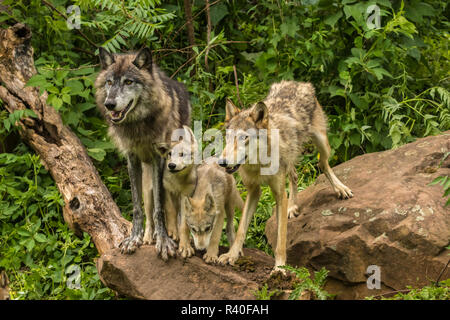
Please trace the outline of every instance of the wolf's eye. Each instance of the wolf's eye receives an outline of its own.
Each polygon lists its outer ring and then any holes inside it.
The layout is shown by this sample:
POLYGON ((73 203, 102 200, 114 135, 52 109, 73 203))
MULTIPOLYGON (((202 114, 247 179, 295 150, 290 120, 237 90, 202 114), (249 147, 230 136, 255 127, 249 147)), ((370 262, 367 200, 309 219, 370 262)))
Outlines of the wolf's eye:
POLYGON ((126 79, 124 83, 127 85, 131 85, 133 81, 128 79, 127 80, 126 79))
POLYGON ((211 226, 209 226, 205 228, 204 232, 208 233, 211 229, 211 226))
POLYGON ((107 80, 107 84, 111 86, 112 85, 112 81, 111 80, 107 80))
POLYGON ((172 155, 172 153, 170 151, 168 154, 168 157, 171 157, 172 155))

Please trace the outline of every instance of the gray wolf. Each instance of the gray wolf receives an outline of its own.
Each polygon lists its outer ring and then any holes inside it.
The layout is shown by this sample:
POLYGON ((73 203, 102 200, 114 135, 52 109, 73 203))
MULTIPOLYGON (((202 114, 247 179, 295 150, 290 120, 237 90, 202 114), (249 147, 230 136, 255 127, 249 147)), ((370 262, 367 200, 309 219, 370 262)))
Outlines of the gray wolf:
POLYGON ((233 264, 238 258, 241 251, 249 224, 257 206, 261 193, 260 185, 265 183, 269 185, 276 201, 276 211, 278 229, 277 244, 275 251, 275 270, 280 270, 279 266, 285 265, 286 259, 286 240, 288 209, 291 217, 296 214, 296 208, 294 203, 297 192, 297 177, 295 169, 295 164, 302 151, 302 144, 308 139, 312 138, 320 153, 319 165, 329 180, 336 194, 342 198, 348 198, 353 196, 351 190, 342 183, 334 174, 328 163, 330 151, 326 130, 326 118, 322 109, 315 96, 315 91, 312 84, 292 81, 283 81, 272 85, 269 93, 265 100, 257 103, 247 110, 240 110, 231 101, 227 101, 225 123, 227 130, 233 130, 235 137, 231 143, 228 138, 219 163, 230 173, 238 170, 248 193, 235 241, 229 252, 219 257, 219 263, 224 264, 228 263, 233 264), (266 165, 261 163, 258 156, 256 163, 249 163, 248 154, 258 154, 257 148, 261 148, 259 140, 254 144, 250 143, 251 137, 248 132, 262 129, 267 130, 268 151, 270 152, 273 132, 277 130, 278 136, 279 168, 275 174, 267 175, 261 175, 261 169, 266 165), (289 175, 290 189, 289 205, 286 198, 285 185, 286 175, 289 175), (239 140, 249 149, 247 154, 237 152, 239 140))
MULTIPOLYGON (((108 133, 120 151, 126 155, 130 180, 133 205, 133 224, 130 236, 123 241, 120 246, 122 253, 132 253, 142 244, 144 232, 143 225, 143 217, 141 205, 142 199, 142 192, 152 192, 154 210, 153 211, 154 233, 156 237, 156 247, 158 252, 164 260, 176 254, 176 244, 168 235, 165 224, 163 182, 164 160, 157 151, 158 144, 169 141, 172 131, 190 123, 190 104, 188 94, 183 84, 168 78, 152 61, 151 51, 146 47, 135 53, 121 54, 110 54, 104 49, 100 47, 100 58, 101 70, 95 82, 97 106, 109 125, 108 133), (142 170, 151 171, 152 189, 147 180, 143 180, 142 170)), ((151 199, 148 195, 144 199, 151 199)))
POLYGON ((243 202, 237 189, 235 181, 232 175, 226 173, 224 169, 219 167, 217 163, 205 163, 199 166, 197 171, 198 179, 198 183, 193 195, 183 198, 183 206, 180 230, 180 246, 190 246, 189 239, 189 231, 192 235, 196 249, 201 250, 207 249, 203 257, 206 263, 216 263, 218 259, 219 244, 225 217, 227 218, 226 232, 230 246, 234 243, 235 233, 233 222, 235 208, 242 210, 243 206, 243 202))
POLYGON ((9 281, 7 276, 5 272, 1 270, 0 275, 0 300, 8 300, 10 299, 9 290, 9 281))

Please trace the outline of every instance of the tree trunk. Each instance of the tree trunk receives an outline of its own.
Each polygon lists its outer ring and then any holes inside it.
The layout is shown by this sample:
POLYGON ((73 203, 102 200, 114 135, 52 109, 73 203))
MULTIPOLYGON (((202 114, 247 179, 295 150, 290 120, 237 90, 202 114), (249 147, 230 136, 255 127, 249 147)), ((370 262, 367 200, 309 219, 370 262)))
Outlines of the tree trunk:
POLYGON ((26 82, 36 73, 33 57, 33 49, 30 44, 31 36, 31 31, 26 25, 19 23, 11 27, 0 31, 0 98, 3 102, 5 108, 11 113, 17 110, 30 109, 36 114, 37 118, 24 118, 18 123, 22 139, 34 149, 40 156, 41 160, 52 176, 62 195, 65 203, 63 210, 64 219, 79 236, 83 230, 90 235, 100 254, 116 247, 129 232, 131 224, 122 217, 119 209, 113 200, 87 153, 82 143, 72 131, 62 123, 62 119, 54 108, 46 104, 47 94, 39 95, 39 90, 34 87, 25 87, 26 82))

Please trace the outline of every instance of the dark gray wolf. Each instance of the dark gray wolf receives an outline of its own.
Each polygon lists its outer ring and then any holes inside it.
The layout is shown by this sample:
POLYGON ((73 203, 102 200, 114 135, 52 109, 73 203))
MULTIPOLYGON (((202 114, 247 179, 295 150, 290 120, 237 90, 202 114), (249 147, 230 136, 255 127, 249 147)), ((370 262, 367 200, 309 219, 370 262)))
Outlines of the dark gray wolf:
POLYGON ((157 146, 161 143, 168 143, 173 130, 190 124, 190 104, 188 94, 183 84, 169 79, 152 61, 151 51, 147 48, 141 49, 138 53, 118 54, 110 54, 104 49, 100 47, 100 61, 102 69, 98 76, 95 84, 96 90, 96 101, 100 111, 109 124, 109 134, 119 150, 126 155, 131 186, 133 205, 133 224, 131 235, 120 244, 123 253, 132 253, 142 244, 143 234, 142 192, 153 192, 154 207, 153 216, 156 240, 156 247, 161 256, 165 260, 176 253, 176 244, 168 235, 165 224, 164 209, 164 193, 162 181, 163 176, 164 160, 157 151, 157 146), (151 187, 149 181, 142 181, 142 169, 151 171, 152 180, 151 187))
POLYGON ((295 165, 302 150, 302 143, 311 138, 319 150, 320 156, 319 166, 326 175, 337 195, 342 198, 348 198, 353 196, 351 190, 342 183, 334 174, 328 163, 330 151, 326 130, 326 118, 320 105, 315 96, 315 91, 312 84, 292 81, 283 81, 272 85, 269 94, 265 100, 257 103, 253 107, 240 111, 231 101, 227 102, 225 123, 227 130, 233 130, 235 137, 232 142, 228 140, 219 163, 231 173, 239 169, 241 177, 248 191, 242 217, 234 243, 229 252, 219 257, 219 263, 228 263, 233 264, 238 258, 245 240, 247 230, 261 194, 260 184, 265 183, 269 184, 276 201, 276 210, 278 230, 275 254, 275 270, 279 270, 279 266, 285 265, 286 259, 286 240, 288 209, 285 188, 286 175, 289 175, 290 189, 289 211, 291 216, 295 215, 296 210, 294 202, 297 191, 297 176, 295 172, 295 165), (257 148, 262 148, 259 139, 255 145, 250 143, 251 137, 248 132, 262 129, 267 130, 267 150, 273 153, 271 141, 276 130, 278 139, 277 144, 279 166, 277 172, 267 175, 261 174, 261 170, 267 165, 260 162, 257 148), (238 153, 238 141, 242 142, 248 149, 248 153, 238 153), (248 154, 258 154, 257 163, 249 163, 248 154))

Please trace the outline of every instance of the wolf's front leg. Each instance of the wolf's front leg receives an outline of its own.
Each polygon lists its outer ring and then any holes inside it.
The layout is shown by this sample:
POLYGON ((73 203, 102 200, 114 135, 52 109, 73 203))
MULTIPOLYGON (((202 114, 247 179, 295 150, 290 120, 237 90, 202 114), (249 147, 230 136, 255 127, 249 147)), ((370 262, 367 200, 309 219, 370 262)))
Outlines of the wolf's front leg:
MULTIPOLYGON (((275 251, 275 266, 272 272, 281 272, 285 275, 285 270, 279 267, 286 265, 286 252, 287 230, 287 221, 288 217, 287 206, 288 201, 286 197, 284 179, 274 179, 274 180, 270 185, 271 189, 276 201, 276 207, 277 231, 277 239, 275 251)), ((284 178, 285 175, 280 175, 280 177, 284 178)))
POLYGON ((143 226, 143 215, 141 206, 142 200, 142 169, 141 162, 136 155, 129 153, 127 157, 128 168, 130 181, 133 205, 133 215, 132 228, 131 235, 123 240, 119 247, 122 253, 132 253, 142 244, 144 231, 143 226))
POLYGON ((248 194, 245 203, 241 220, 238 229, 235 240, 228 253, 223 254, 219 257, 218 262, 220 264, 228 264, 233 265, 239 257, 242 251, 243 245, 245 241, 247 231, 251 220, 253 215, 256 210, 259 199, 261 195, 261 190, 259 185, 255 186, 248 187, 248 194))
POLYGON ((218 260, 219 245, 223 227, 225 215, 225 209, 223 208, 222 207, 221 211, 217 217, 213 227, 211 235, 209 244, 206 252, 203 257, 206 263, 216 263, 218 260))
POLYGON ((153 218, 155 227, 156 241, 156 248, 162 259, 167 260, 169 256, 175 256, 177 245, 169 236, 165 225, 164 198, 165 194, 163 186, 163 172, 165 159, 155 155, 153 162, 153 173, 152 177, 154 206, 153 218))
POLYGON ((179 227, 180 225, 179 234, 180 238, 179 247, 178 251, 182 258, 188 258, 192 256, 195 252, 190 242, 190 231, 186 221, 186 216, 184 210, 185 210, 183 205, 182 203, 180 207, 181 213, 180 220, 179 227))

